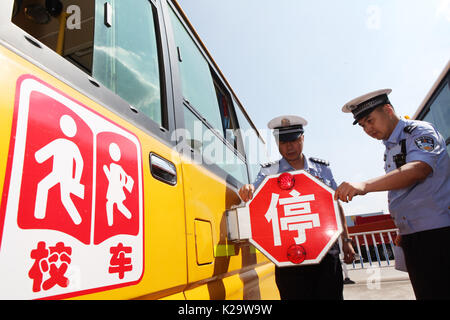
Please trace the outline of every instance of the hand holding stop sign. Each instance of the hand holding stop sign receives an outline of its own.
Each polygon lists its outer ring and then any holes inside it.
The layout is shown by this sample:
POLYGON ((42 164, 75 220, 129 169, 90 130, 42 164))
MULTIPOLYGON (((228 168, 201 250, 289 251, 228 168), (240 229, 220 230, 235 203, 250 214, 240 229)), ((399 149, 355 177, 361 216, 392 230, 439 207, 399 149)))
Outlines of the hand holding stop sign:
MULTIPOLYGON (((250 242, 262 252, 278 266, 287 266, 299 264, 315 264, 320 262, 323 257, 336 241, 343 230, 339 208, 337 202, 333 201, 334 191, 322 182, 304 170, 300 170, 289 173, 282 173, 277 175, 267 176, 256 191, 253 185, 245 185, 239 190, 239 194, 244 201, 250 201, 245 208, 240 208, 240 214, 248 218, 250 230, 250 242)), ((354 253, 350 244, 345 243, 344 248, 345 260, 352 262, 354 253)))

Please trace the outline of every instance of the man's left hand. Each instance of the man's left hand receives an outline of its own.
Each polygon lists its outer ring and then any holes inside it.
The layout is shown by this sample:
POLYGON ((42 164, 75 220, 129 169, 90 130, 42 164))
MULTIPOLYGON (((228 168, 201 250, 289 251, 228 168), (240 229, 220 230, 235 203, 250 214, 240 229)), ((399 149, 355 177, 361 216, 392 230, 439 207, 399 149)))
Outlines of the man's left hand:
POLYGON ((352 243, 344 241, 342 245, 343 249, 344 257, 344 262, 348 264, 352 263, 354 261, 355 253, 354 249, 353 248, 352 243))

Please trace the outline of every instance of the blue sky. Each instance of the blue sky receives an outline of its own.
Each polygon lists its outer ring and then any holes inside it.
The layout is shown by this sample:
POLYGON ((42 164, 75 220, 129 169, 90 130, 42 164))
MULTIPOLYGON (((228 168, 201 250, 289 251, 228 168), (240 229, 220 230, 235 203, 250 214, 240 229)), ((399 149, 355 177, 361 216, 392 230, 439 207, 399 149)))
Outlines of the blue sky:
MULTIPOLYGON (((450 58, 450 0, 345 0, 341 1, 323 0, 177 0, 231 85, 257 127, 265 130, 268 120, 283 114, 293 114, 303 116, 309 123, 305 128, 304 154, 324 159, 330 162, 336 182, 365 180, 383 174, 383 155, 384 147, 381 142, 370 138, 357 126, 352 126, 352 116, 341 112, 342 105, 353 98, 377 89, 389 88, 393 90, 389 97, 399 116, 413 115, 450 58)), ((381 192, 359 197, 344 206, 346 214, 366 213, 384 210, 388 213, 386 192, 381 192)), ((280 157, 273 139, 268 140, 269 157, 274 161, 280 157)))

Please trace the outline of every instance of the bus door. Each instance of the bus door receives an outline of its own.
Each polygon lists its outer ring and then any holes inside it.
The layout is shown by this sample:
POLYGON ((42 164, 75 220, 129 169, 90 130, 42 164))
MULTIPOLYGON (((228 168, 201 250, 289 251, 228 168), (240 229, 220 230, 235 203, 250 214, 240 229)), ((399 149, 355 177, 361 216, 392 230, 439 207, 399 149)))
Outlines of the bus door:
POLYGON ((46 1, 11 1, 1 2, 0 59, 2 66, 0 73, 1 103, 0 185, 2 194, 0 209, 0 297, 4 299, 75 298, 111 299, 172 297, 182 299, 187 280, 186 235, 182 165, 171 138, 174 128, 171 76, 168 66, 168 50, 159 1, 140 0, 74 1, 61 7, 48 8, 46 1))
POLYGON ((184 184, 188 261, 188 286, 185 293, 187 299, 238 299, 247 298, 256 299, 260 298, 258 276, 254 269, 257 260, 254 250, 248 246, 240 247, 227 241, 227 231, 225 211, 241 202, 237 192, 240 186, 249 182, 244 152, 240 136, 236 131, 238 127, 232 98, 229 91, 202 51, 199 44, 185 26, 173 6, 168 1, 167 16, 170 21, 173 37, 171 57, 173 62, 174 85, 178 141, 178 149, 182 156, 182 171, 184 184))

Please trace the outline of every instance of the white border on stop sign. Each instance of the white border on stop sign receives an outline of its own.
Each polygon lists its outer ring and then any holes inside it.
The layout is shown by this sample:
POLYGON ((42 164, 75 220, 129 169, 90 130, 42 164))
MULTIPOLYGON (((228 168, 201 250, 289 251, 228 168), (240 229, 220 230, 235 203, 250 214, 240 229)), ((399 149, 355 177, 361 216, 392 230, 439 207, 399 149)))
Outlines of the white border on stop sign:
MULTIPOLYGON (((342 224, 339 213, 338 202, 334 200, 334 190, 320 180, 304 170, 299 170, 287 172, 293 176, 301 174, 304 174, 331 194, 337 223, 337 230, 326 246, 324 248, 319 254, 316 259, 311 259, 305 260, 301 263, 297 264, 290 262, 279 262, 273 257, 255 241, 253 240, 251 230, 247 233, 250 235, 249 242, 253 245, 268 258, 279 267, 292 266, 300 266, 320 263, 326 254, 333 244, 337 241, 343 230, 342 224)), ((279 177, 283 172, 282 173, 266 176, 260 185, 255 192, 252 199, 248 202, 247 202, 245 206, 248 210, 242 211, 240 213, 241 217, 245 214, 249 214, 244 219, 249 221, 251 224, 249 207, 257 195, 267 182, 270 179, 279 177)), ((252 227, 249 225, 250 229, 252 227)))

